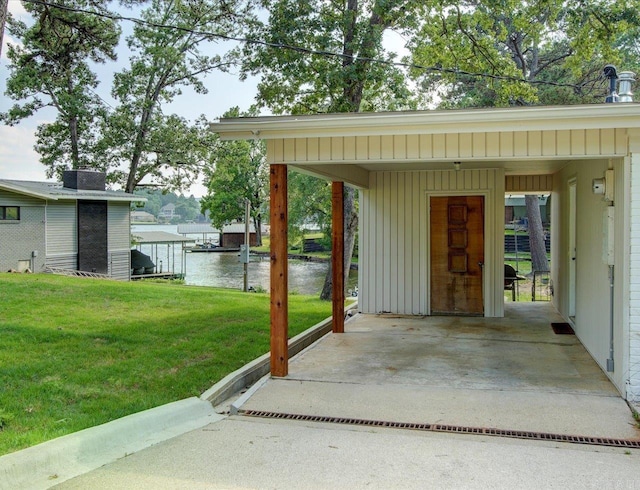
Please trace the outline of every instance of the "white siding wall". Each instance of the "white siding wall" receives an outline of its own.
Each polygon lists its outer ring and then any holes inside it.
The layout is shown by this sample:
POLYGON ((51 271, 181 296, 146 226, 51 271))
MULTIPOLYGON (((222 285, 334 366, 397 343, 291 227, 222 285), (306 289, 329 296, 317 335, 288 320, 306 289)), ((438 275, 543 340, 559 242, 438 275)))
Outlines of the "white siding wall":
MULTIPOLYGON (((576 182, 576 310, 574 326, 578 338, 605 372, 610 346, 610 317, 611 309, 610 298, 609 269, 603 258, 604 234, 604 214, 608 205, 601 196, 592 193, 592 181, 596 178, 602 178, 610 163, 606 160, 573 161, 556 176, 555 191, 552 198, 555 207, 552 219, 553 235, 558 237, 552 248, 552 275, 555 293, 554 302, 559 311, 565 318, 569 319, 569 288, 568 275, 570 259, 568 224, 569 220, 568 197, 568 182, 573 178, 576 182)), ((623 159, 615 159, 610 161, 615 173, 615 235, 614 329, 614 372, 606 373, 623 395, 626 381, 629 376, 628 357, 629 348, 628 323, 625 304, 627 267, 625 236, 627 210, 625 204, 628 193, 624 177, 629 165, 623 159)), ((638 304, 640 308, 640 287, 637 287, 638 304)))
POLYGON ((504 243, 502 228, 504 217, 504 175, 502 170, 486 170, 392 172, 371 172, 369 189, 360 192, 360 231, 359 306, 362 311, 368 313, 388 312, 402 314, 429 314, 429 242, 428 238, 429 220, 428 200, 431 195, 485 195, 485 316, 503 316, 502 262, 504 243))
POLYGON ((49 266, 73 269, 77 269, 77 221, 76 202, 58 202, 54 201, 48 203, 46 214, 46 242, 47 240, 46 262, 49 266))
POLYGON ((129 203, 110 202, 108 205, 108 231, 109 275, 116 279, 125 280, 129 280, 130 276, 130 250, 131 246, 130 237, 130 207, 129 203))
POLYGON ((20 220, 16 222, 10 221, 0 221, 0 271, 5 272, 11 269, 18 269, 19 261, 29 261, 31 269, 35 272, 40 272, 45 264, 45 200, 34 198, 10 192, 0 190, 0 206, 20 206, 20 220))
POLYGON ((629 219, 631 224, 628 275, 629 273, 629 350, 628 373, 624 373, 628 377, 627 399, 640 403, 640 153, 633 153, 630 158, 630 202, 629 219))
POLYGON ((267 141, 267 162, 272 163, 339 162, 410 161, 449 160, 474 158, 481 159, 507 158, 512 159, 525 159, 541 157, 557 158, 590 155, 625 155, 627 151, 627 138, 625 129, 581 129, 577 130, 520 131, 476 133, 412 134, 275 139, 267 141))

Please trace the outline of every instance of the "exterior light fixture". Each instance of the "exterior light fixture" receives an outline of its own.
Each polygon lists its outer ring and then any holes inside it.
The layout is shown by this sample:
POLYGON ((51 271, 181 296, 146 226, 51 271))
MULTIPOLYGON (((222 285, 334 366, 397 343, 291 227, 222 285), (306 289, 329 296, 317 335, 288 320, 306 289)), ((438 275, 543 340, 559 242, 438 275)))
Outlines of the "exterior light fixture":
POLYGON ((459 171, 461 167, 461 162, 455 162, 453 163, 454 169, 455 171, 459 171))

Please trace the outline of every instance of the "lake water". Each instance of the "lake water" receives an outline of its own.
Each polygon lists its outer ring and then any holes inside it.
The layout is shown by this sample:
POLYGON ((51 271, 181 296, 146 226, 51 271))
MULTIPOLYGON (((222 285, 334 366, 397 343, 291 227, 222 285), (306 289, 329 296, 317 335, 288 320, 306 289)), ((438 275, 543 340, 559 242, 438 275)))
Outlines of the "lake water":
MULTIPOLYGON (((240 261, 238 252, 202 252, 198 253, 186 253, 186 274, 185 281, 187 285, 202 286, 209 286, 239 289, 243 289, 243 265, 240 261)), ((327 263, 309 262, 289 259, 289 291, 301 294, 319 294, 322 288, 328 265, 327 263)), ((270 262, 269 257, 262 257, 252 256, 248 267, 249 285, 255 288, 262 288, 268 292, 270 279, 270 262)), ((171 255, 171 248, 164 245, 157 245, 157 258, 155 248, 151 251, 151 246, 143 245, 141 251, 149 255, 153 254, 157 267, 161 260, 164 272, 175 263, 174 272, 180 272, 180 245, 175 246, 174 256, 171 255)), ((132 232, 161 231, 177 234, 177 225, 132 225, 132 232)), ((350 278, 350 287, 354 287, 357 282, 357 271, 351 271, 350 278)), ((202 242, 202 234, 189 236, 202 242)))

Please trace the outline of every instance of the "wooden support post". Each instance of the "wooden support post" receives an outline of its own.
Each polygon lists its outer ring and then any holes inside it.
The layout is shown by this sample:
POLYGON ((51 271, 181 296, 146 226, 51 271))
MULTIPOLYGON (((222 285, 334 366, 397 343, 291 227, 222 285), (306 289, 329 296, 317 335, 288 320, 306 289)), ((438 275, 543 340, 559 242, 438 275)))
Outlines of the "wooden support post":
POLYGON ((270 273, 270 357, 271 375, 275 377, 285 377, 288 373, 288 279, 287 236, 288 221, 287 204, 287 166, 282 164, 270 165, 270 225, 271 229, 270 242, 270 258, 271 262, 270 273))
POLYGON ((345 304, 344 286, 344 186, 343 182, 333 182, 332 187, 332 295, 333 333, 344 333, 344 302, 345 304))

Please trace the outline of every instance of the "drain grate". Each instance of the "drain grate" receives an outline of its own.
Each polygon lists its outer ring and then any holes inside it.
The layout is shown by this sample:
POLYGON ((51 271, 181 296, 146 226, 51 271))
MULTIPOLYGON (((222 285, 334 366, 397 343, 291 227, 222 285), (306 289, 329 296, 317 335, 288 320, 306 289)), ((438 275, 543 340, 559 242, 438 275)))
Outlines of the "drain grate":
POLYGON ((293 420, 300 421, 376 427, 452 433, 484 435, 522 439, 590 445, 606 446, 624 448, 640 449, 640 440, 635 440, 579 436, 545 433, 526 431, 471 427, 438 424, 398 422, 336 417, 311 415, 292 414, 275 412, 251 410, 240 410, 239 414, 246 416, 273 419, 293 420))

